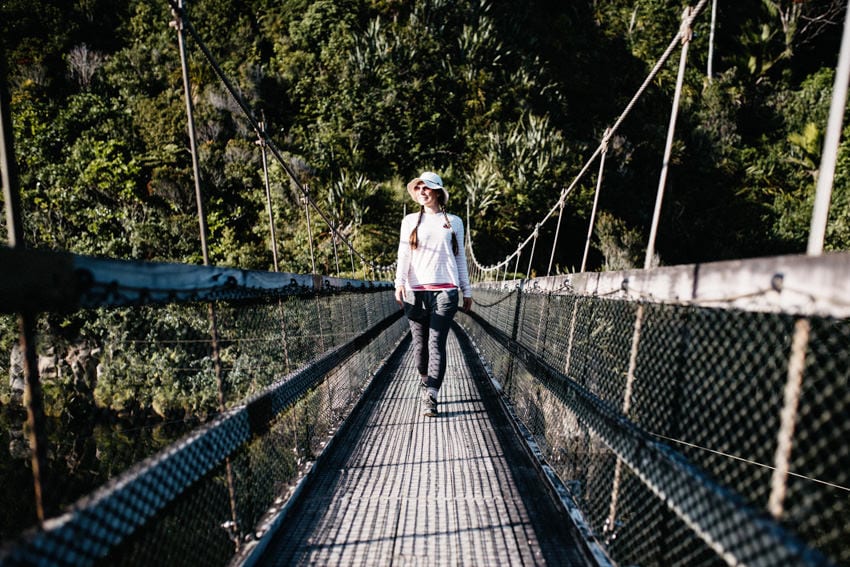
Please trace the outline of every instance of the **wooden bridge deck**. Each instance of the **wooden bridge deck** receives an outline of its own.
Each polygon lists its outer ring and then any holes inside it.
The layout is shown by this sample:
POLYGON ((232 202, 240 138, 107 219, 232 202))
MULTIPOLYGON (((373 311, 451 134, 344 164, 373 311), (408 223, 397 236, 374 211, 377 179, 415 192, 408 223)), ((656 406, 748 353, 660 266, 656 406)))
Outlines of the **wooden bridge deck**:
POLYGON ((418 379, 408 339, 404 342, 375 381, 356 414, 340 432, 311 479, 255 562, 260 565, 318 564, 325 565, 588 565, 570 519, 554 502, 499 403, 478 358, 465 337, 452 333, 449 338, 447 378, 442 391, 438 419, 420 415, 418 379))

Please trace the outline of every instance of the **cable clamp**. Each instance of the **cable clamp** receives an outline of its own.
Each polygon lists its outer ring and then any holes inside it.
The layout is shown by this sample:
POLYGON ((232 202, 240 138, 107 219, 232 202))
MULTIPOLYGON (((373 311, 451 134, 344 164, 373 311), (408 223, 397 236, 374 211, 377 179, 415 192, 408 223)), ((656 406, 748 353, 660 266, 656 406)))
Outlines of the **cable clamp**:
POLYGON ((690 42, 693 38, 692 17, 693 9, 690 7, 686 7, 683 12, 682 23, 680 29, 681 43, 684 45, 690 42))

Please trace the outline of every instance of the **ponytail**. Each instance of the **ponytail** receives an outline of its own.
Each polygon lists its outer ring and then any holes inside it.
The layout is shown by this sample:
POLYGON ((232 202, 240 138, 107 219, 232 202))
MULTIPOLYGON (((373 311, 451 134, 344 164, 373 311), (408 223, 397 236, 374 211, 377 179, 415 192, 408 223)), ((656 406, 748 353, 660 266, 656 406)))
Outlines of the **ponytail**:
MULTIPOLYGON (((456 234, 451 225, 451 222, 446 212, 445 207, 441 205, 441 211, 444 216, 446 222, 443 228, 452 229, 451 239, 452 241, 452 251, 456 257, 459 253, 459 246, 456 234)), ((421 223, 424 213, 425 207, 421 206, 419 215, 417 220, 417 224, 411 232, 409 239, 410 250, 416 250, 418 246, 418 227, 421 223)))
POLYGON ((444 206, 442 206, 441 211, 443 214, 446 221, 444 228, 452 229, 452 236, 451 234, 452 242, 452 250, 454 255, 457 256, 459 252, 459 247, 455 231, 453 229, 449 218, 447 214, 444 206))
POLYGON ((418 227, 422 220, 425 208, 425 207, 421 205, 416 227, 412 231, 409 238, 409 242, 411 250, 416 250, 418 246, 418 227))

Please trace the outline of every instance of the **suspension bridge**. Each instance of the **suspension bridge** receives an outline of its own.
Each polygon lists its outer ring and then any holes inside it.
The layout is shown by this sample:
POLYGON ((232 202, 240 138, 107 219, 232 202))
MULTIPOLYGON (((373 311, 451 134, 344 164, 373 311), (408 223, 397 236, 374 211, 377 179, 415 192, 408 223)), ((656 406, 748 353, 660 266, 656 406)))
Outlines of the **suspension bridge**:
MULTIPOLYGON (((301 564, 850 565, 850 387, 850 283, 850 253, 822 254, 821 204, 817 206, 807 255, 652 268, 653 243, 676 118, 676 101, 644 269, 563 275, 514 280, 507 273, 537 254, 538 229, 496 266, 481 266, 468 240, 475 301, 471 313, 459 313, 450 337, 448 371, 438 420, 418 415, 416 374, 405 320, 394 300, 387 267, 368 262, 341 234, 336 237, 362 262, 363 279, 105 259, 24 248, 7 107, 3 100, 3 165, 11 245, 0 249, 2 312, 18 314, 37 526, 4 543, 0 556, 2 565, 161 564, 301 564), (115 368, 217 383, 219 412, 214 418, 70 504, 57 506, 62 487, 50 480, 39 372, 37 318, 59 312, 123 321, 122 333, 92 337, 115 368)), ((679 45, 685 66, 690 24, 705 8, 705 0, 687 12, 669 48, 575 179, 537 226, 559 217, 572 189, 598 159, 601 185, 607 142, 647 85, 679 45)), ((828 191, 847 90, 836 88, 818 189, 828 191)), ((287 167, 276 146, 217 65, 210 61, 262 140, 261 147, 287 167)), ((181 52, 186 33, 212 58, 175 1, 181 52)), ((835 85, 848 84, 845 39, 835 85)), ((333 229, 333 223, 299 185, 312 209, 333 229)))

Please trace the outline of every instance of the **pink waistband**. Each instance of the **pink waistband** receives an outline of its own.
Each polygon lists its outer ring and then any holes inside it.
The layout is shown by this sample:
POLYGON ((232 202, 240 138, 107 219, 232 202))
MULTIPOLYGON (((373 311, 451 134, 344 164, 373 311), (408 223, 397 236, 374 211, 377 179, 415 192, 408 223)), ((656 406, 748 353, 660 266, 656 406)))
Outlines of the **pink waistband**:
POLYGON ((426 284, 414 286, 410 287, 415 291, 426 291, 437 290, 454 289, 458 287, 454 284, 450 283, 441 283, 439 284, 426 284))

